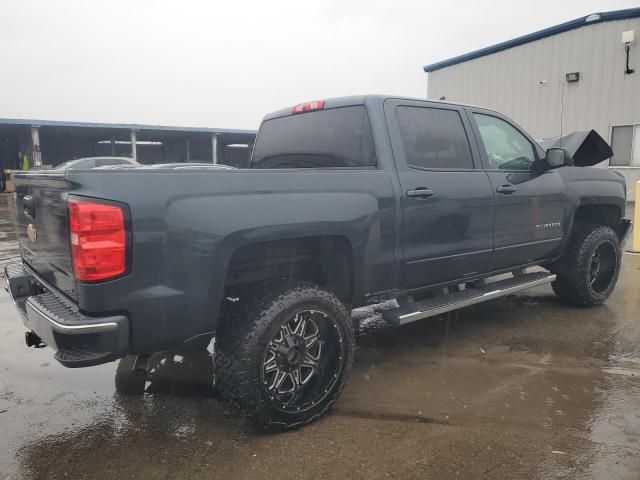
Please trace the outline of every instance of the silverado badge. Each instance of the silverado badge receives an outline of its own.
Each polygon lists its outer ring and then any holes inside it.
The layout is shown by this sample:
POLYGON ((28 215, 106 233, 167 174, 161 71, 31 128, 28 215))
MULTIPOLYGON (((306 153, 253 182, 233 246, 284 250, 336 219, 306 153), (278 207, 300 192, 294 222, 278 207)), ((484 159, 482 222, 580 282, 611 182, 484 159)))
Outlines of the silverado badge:
POLYGON ((535 226, 536 230, 547 230, 557 228, 561 228, 561 222, 551 222, 547 223, 537 224, 535 226))
POLYGON ((37 238, 37 231, 33 224, 28 224, 26 231, 27 237, 33 242, 35 242, 37 238))

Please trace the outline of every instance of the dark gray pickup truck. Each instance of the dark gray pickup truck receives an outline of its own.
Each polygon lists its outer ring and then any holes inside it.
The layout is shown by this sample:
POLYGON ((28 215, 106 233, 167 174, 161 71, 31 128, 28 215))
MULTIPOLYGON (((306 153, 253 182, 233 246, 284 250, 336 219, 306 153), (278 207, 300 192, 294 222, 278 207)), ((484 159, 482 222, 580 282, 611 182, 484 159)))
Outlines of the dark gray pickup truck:
POLYGON ((395 299, 397 306, 384 312, 386 321, 399 325, 550 282, 558 296, 577 305, 598 305, 607 299, 616 284, 621 260, 621 246, 631 226, 625 218, 625 183, 619 175, 606 169, 577 167, 566 149, 543 149, 512 121, 493 111, 446 103, 381 96, 361 96, 310 102, 266 116, 258 133, 249 170, 206 166, 21 172, 15 176, 16 223, 22 260, 5 268, 7 286, 25 322, 27 345, 53 347, 56 360, 69 367, 91 366, 134 354, 142 365, 150 353, 185 343, 206 344, 215 336, 216 387, 265 427, 284 430, 308 423, 328 410, 340 394, 354 356, 354 341, 350 313, 353 308, 395 299))

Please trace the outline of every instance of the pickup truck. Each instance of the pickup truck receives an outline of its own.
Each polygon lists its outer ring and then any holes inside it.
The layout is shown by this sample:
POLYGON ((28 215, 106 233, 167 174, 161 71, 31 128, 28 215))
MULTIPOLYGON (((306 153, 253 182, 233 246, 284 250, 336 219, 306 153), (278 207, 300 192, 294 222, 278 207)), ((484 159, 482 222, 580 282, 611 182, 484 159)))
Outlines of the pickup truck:
POLYGON ((384 319, 397 326, 550 282, 557 296, 573 304, 591 306, 603 303, 614 289, 620 268, 621 247, 632 225, 625 217, 625 181, 608 169, 575 166, 569 152, 559 148, 544 150, 514 122, 495 111, 443 102, 369 95, 313 101, 267 115, 261 124, 248 170, 210 166, 141 168, 21 172, 15 175, 16 224, 22 259, 5 267, 6 284, 26 326, 26 345, 53 347, 57 361, 68 367, 85 367, 136 354, 135 367, 142 372, 149 354, 186 343, 204 345, 214 338, 215 387, 265 428, 280 430, 298 427, 319 418, 334 404, 345 384, 354 356, 354 336, 350 313, 353 308, 394 300, 398 306, 385 311, 384 319))

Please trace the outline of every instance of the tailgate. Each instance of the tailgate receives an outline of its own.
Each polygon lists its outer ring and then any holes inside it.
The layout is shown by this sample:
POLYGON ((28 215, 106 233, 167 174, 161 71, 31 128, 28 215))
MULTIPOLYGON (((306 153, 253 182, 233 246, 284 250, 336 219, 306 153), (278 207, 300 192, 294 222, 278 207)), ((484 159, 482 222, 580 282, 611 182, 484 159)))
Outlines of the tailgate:
POLYGON ((65 177, 65 172, 50 172, 26 172, 15 174, 16 192, 16 230, 23 260, 44 280, 72 299, 77 300, 70 252, 67 207, 67 199, 71 184, 65 177))

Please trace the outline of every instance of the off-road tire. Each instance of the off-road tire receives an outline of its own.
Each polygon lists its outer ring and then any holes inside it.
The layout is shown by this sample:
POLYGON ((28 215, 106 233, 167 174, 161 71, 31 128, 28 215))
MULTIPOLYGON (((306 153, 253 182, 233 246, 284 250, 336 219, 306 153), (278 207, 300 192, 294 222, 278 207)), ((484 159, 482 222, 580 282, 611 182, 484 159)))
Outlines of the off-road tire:
POLYGON ((621 260, 621 254, 618 236, 610 227, 585 223, 578 223, 574 227, 569 243, 567 252, 557 264, 551 267, 551 271, 558 276, 552 284, 553 291, 560 298, 570 304, 581 306, 593 306, 602 304, 611 294, 616 284, 619 275, 621 260), (590 267, 592 257, 597 248, 605 243, 611 245, 615 253, 615 269, 611 278, 605 288, 597 290, 592 287, 590 279, 590 267))
POLYGON ((216 335, 214 358, 215 387, 220 395, 238 406, 262 428, 281 431, 297 428, 318 419, 331 408, 341 393, 351 368, 354 351, 354 338, 350 317, 343 303, 333 294, 312 283, 291 283, 283 280, 266 282, 248 289, 241 295, 239 301, 225 308, 224 317, 220 319, 216 335), (274 406, 267 396, 261 377, 264 352, 272 336, 291 315, 305 309, 312 309, 330 316, 341 333, 341 366, 336 378, 324 397, 312 407, 303 412, 284 412, 274 406))

